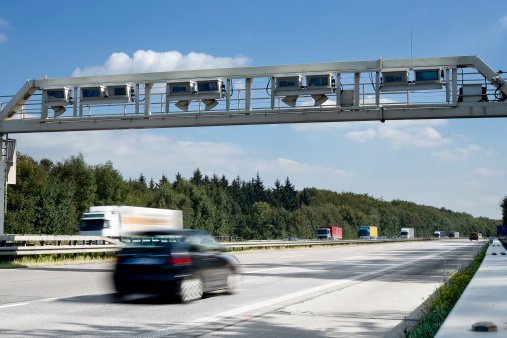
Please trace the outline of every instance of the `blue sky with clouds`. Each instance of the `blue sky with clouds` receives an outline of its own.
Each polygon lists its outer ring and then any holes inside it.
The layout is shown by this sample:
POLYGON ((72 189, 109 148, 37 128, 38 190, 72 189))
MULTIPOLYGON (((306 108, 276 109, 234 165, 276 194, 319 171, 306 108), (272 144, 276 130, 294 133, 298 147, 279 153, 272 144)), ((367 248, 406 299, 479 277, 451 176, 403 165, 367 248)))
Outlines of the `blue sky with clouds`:
MULTIPOLYGON (((507 70, 507 2, 495 0, 482 4, 468 0, 457 2, 445 1, 315 1, 197 1, 177 3, 173 1, 89 1, 76 3, 65 1, 0 1, 0 95, 14 94, 26 81, 47 74, 52 78, 92 74, 163 71, 217 67, 234 67, 403 58, 468 55, 478 55, 495 70, 507 70)), ((164 174, 172 180, 177 172, 188 178, 198 166, 207 175, 218 174, 250 180, 258 171, 267 186, 289 177, 298 189, 313 187, 368 194, 385 200, 400 199, 498 219, 502 217, 498 201, 507 194, 507 119, 471 119, 459 120, 397 121, 358 123, 333 123, 86 132, 9 135, 18 140, 18 150, 39 159, 46 157, 57 161, 82 151, 88 164, 96 164, 111 160, 126 178, 137 178, 142 173, 157 180, 164 174)))

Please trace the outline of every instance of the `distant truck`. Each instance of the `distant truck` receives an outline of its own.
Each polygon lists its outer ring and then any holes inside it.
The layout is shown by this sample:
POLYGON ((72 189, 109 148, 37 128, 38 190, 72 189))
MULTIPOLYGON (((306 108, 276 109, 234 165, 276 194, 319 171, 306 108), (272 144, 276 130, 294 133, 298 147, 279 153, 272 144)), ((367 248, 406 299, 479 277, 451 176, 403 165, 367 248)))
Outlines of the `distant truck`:
POLYGON ((414 228, 402 228, 400 231, 399 238, 402 239, 406 238, 406 239, 410 238, 414 238, 414 228))
POLYGON ((358 233, 358 238, 360 238, 363 236, 369 236, 370 238, 374 237, 377 238, 378 236, 378 228, 374 226, 368 226, 366 227, 360 227, 358 233))
POLYGON ((470 241, 474 240, 478 241, 479 237, 479 234, 476 232, 472 232, 471 234, 470 232, 469 239, 470 241))
POLYGON ((445 232, 443 231, 435 231, 433 234, 434 237, 437 238, 444 238, 445 236, 445 232))
POLYGON ((89 208, 89 212, 85 213, 81 216, 81 221, 79 234, 82 235, 116 237, 120 237, 139 230, 156 229, 183 229, 183 218, 181 210, 174 210, 124 206, 94 206, 89 208))
POLYGON ((459 238, 459 232, 450 232, 448 237, 451 238, 459 238))
POLYGON ((328 226, 330 227, 320 227, 317 231, 317 239, 342 239, 342 228, 338 227, 328 226))

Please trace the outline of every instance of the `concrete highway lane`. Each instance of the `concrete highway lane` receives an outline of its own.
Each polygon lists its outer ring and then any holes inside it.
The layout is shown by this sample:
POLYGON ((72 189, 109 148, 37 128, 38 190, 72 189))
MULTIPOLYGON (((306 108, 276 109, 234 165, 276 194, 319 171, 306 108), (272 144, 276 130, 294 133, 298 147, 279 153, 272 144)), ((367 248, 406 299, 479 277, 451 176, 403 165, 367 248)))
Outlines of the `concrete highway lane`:
POLYGON ((236 295, 213 293, 200 300, 184 304, 172 303, 161 297, 134 294, 119 301, 115 299, 111 276, 114 264, 103 263, 23 269, 0 270, 0 336, 19 337, 89 336, 113 337, 126 336, 155 337, 176 336, 181 337, 210 336, 316 337, 387 336, 399 337, 405 325, 409 325, 417 320, 417 308, 452 271, 468 265, 485 242, 471 242, 467 240, 439 240, 441 241, 390 243, 311 249, 253 252, 236 254, 242 264, 243 274, 243 289, 236 295))

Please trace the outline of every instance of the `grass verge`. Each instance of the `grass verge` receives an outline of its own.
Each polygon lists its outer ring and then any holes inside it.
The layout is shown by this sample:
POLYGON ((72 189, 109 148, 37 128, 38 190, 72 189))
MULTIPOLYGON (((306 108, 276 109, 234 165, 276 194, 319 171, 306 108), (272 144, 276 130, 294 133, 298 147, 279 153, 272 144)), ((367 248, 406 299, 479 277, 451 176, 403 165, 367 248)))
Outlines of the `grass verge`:
POLYGON ((114 253, 78 253, 74 254, 71 253, 67 254, 60 254, 38 255, 24 256, 0 260, 0 269, 22 268, 55 265, 61 265, 78 264, 100 262, 112 262, 115 260, 114 253))
POLYGON ((425 303, 424 314, 420 321, 410 332, 406 332, 406 337, 411 338, 434 337, 446 318, 449 314, 480 266, 484 258, 489 244, 481 250, 470 265, 462 271, 455 271, 436 291, 433 297, 429 298, 425 303))

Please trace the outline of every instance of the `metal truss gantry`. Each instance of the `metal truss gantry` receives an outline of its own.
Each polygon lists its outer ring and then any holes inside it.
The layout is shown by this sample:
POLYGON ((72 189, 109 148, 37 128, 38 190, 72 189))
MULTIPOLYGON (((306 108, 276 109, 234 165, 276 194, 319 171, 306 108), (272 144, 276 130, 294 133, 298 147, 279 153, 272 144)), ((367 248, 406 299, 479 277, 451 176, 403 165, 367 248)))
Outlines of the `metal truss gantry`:
POLYGON ((7 176, 11 166, 8 154, 13 142, 6 137, 10 133, 28 133, 101 130, 246 125, 325 122, 380 121, 414 119, 437 119, 507 117, 507 86, 500 72, 495 72, 477 56, 446 57, 361 61, 199 70, 28 80, 8 102, 0 102, 0 141, 3 150, 0 166, 0 205, 0 235, 3 234, 3 217, 7 176), (209 80, 208 89, 216 89, 213 95, 201 95, 199 84, 209 80), (169 83, 178 83, 177 90, 188 89, 188 95, 169 91, 169 83), (281 88, 289 83, 294 85, 293 89, 281 88), (306 77, 307 85, 303 86, 302 77, 306 77), (325 83, 327 87, 311 87, 325 83), (117 93, 122 100, 113 99, 117 93), (107 91, 117 89, 119 93, 107 91))
POLYGON ((183 71, 29 80, 23 86, 0 110, 0 134, 16 133, 125 129, 240 125, 354 121, 381 121, 411 119, 469 118, 482 117, 507 117, 506 101, 507 86, 502 78, 477 56, 445 57, 324 63, 183 71), (301 91, 299 104, 290 107, 281 101, 281 92, 276 93, 275 79, 282 76, 308 76, 314 74, 330 74, 335 84, 327 102, 315 107, 309 92, 301 91), (183 111, 173 107, 178 98, 166 94, 166 83, 197 81, 204 79, 220 79, 224 84, 224 90, 213 110, 205 110, 198 95, 187 110, 183 111), (111 100, 97 100, 89 102, 82 95, 81 88, 106 86, 112 84, 128 85, 136 93, 131 102, 118 103, 111 100), (399 71, 408 73, 420 69, 440 69, 442 76, 437 86, 414 85, 417 81, 408 81, 408 85, 389 87, 386 81, 386 74, 399 71), (65 113, 49 110, 40 92, 64 87, 74 94, 72 100, 68 102, 65 113), (461 88, 474 84, 484 86, 485 100, 462 100, 461 88), (345 105, 345 93, 349 94, 345 105))

